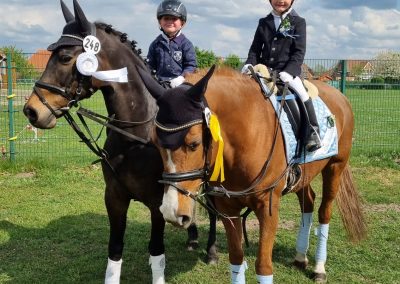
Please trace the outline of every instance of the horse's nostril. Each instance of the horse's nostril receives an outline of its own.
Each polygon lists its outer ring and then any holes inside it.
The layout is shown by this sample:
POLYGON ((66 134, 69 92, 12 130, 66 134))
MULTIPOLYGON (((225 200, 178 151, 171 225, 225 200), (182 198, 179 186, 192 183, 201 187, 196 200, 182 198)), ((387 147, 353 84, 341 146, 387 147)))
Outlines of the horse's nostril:
POLYGON ((184 215, 180 217, 182 217, 182 224, 184 228, 190 227, 189 226, 192 222, 192 221, 191 217, 187 216, 188 215, 184 215))
POLYGON ((36 122, 38 118, 37 113, 36 111, 29 107, 24 107, 24 110, 23 111, 25 115, 29 120, 31 123, 36 122))

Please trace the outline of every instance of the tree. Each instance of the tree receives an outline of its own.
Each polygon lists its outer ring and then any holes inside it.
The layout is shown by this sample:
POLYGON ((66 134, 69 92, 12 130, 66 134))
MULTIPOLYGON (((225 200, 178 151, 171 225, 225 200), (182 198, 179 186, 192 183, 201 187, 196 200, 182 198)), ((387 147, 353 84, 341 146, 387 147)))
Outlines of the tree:
POLYGON ((211 51, 203 50, 197 47, 195 47, 196 56, 197 58, 197 62, 198 68, 206 68, 211 66, 214 64, 218 64, 218 60, 216 55, 211 51))
POLYGON ((239 56, 232 54, 231 54, 227 56, 223 62, 223 65, 228 66, 234 69, 239 69, 243 64, 239 56))
POLYGON ((11 54, 12 62, 12 66, 16 68, 17 78, 30 79, 37 79, 39 72, 35 69, 33 65, 28 62, 28 59, 27 54, 22 53, 22 50, 18 49, 14 46, 6 46, 4 47, 0 47, 0 52, 4 53, 6 55, 11 54))
POLYGON ((398 81, 400 78, 400 52, 388 51, 379 54, 375 57, 373 62, 372 62, 374 69, 374 75, 386 78, 387 80, 392 82, 394 81, 398 81))

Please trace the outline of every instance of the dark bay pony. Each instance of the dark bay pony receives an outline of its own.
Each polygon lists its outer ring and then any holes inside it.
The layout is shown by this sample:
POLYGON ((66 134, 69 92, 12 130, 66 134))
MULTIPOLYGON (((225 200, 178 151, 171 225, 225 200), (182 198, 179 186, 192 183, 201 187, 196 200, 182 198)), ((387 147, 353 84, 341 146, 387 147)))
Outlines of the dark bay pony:
MULTIPOLYGON (((163 195, 163 186, 158 183, 162 172, 162 161, 158 150, 150 143, 146 143, 149 138, 149 133, 152 129, 157 108, 155 100, 147 91, 137 73, 136 66, 147 68, 134 46, 134 42, 127 41, 126 35, 113 29, 110 25, 99 23, 94 24, 88 21, 77 1, 74 0, 74 16, 61 0, 61 7, 67 24, 59 41, 50 46, 52 54, 45 70, 24 107, 24 112, 31 124, 38 128, 49 129, 55 127, 57 119, 67 114, 69 107, 79 100, 87 99, 98 90, 102 92, 109 117, 114 117, 109 123, 129 134, 128 136, 112 130, 108 130, 104 150, 107 156, 102 162, 103 173, 106 185, 105 200, 110 226, 110 233, 108 249, 108 262, 106 274, 106 283, 119 283, 124 243, 123 242, 126 225, 127 211, 131 200, 140 201, 149 208, 151 215, 151 233, 148 246, 153 277, 153 283, 164 283, 165 252, 164 243, 164 235, 165 221, 159 209, 163 195), (99 80, 93 77, 82 75, 77 69, 77 57, 83 53, 83 38, 88 35, 96 36, 101 44, 101 49, 96 55, 99 65, 98 70, 116 70, 127 66, 128 74, 128 83, 99 80)), ((217 261, 215 246, 215 228, 216 218, 211 214, 211 226, 208 243, 208 261, 217 261)), ((188 248, 197 247, 197 229, 195 225, 188 228, 189 239, 188 248)))
MULTIPOLYGON (((242 231, 239 218, 242 208, 249 207, 254 211, 259 223, 259 246, 255 266, 258 283, 273 283, 272 251, 278 223, 280 198, 287 182, 288 168, 282 132, 273 106, 261 93, 259 85, 250 78, 230 69, 218 69, 212 77, 213 67, 203 78, 204 72, 191 75, 186 81, 197 84, 193 86, 184 86, 167 91, 161 88, 145 72, 140 72, 148 89, 157 100, 159 111, 156 118, 156 127, 153 138, 160 150, 164 165, 163 181, 166 185, 161 210, 167 221, 182 227, 188 227, 193 219, 193 207, 199 196, 204 194, 214 196, 216 209, 222 217, 227 236, 232 283, 245 283, 245 271, 247 267, 242 247, 242 231), (216 174, 219 179, 212 178, 216 174)), ((318 240, 315 259, 315 281, 326 282, 325 264, 327 256, 327 238, 333 203, 335 197, 348 234, 353 241, 360 241, 365 235, 366 229, 357 192, 354 186, 349 166, 349 161, 354 123, 352 109, 346 97, 336 89, 318 81, 312 81, 319 90, 319 95, 335 116, 338 135, 338 155, 301 165, 302 177, 295 190, 301 207, 302 218, 296 246, 295 264, 302 269, 308 265, 307 253, 315 198, 315 194, 310 183, 321 172, 323 181, 322 200, 318 213, 318 240)))

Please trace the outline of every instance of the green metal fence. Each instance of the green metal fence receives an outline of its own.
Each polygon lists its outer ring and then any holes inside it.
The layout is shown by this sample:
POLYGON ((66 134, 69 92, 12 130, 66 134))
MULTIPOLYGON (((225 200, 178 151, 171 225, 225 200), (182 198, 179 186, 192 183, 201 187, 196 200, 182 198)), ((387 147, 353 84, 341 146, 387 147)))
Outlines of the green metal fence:
MULTIPOLYGON (((376 62, 365 60, 332 60, 306 59, 304 67, 304 77, 321 79, 341 90, 350 100, 354 110, 356 125, 354 139, 353 154, 376 154, 400 152, 400 83, 398 75, 391 73, 387 74, 379 67, 382 62, 376 62)), ((25 100, 31 93, 34 81, 39 78, 32 76, 23 76, 19 74, 40 74, 43 70, 43 66, 36 68, 32 65, 33 73, 13 65, 12 57, 8 54, 6 64, 0 64, 0 69, 3 80, 0 84, 0 125, 0 160, 10 160, 17 161, 40 158, 45 159, 57 159, 65 161, 79 160, 89 162, 96 159, 95 155, 82 143, 70 127, 64 118, 59 119, 55 129, 49 130, 36 129, 29 124, 22 111, 25 100), (13 75, 7 77, 5 83, 5 74, 13 75)), ((82 102, 83 106, 99 113, 106 114, 103 99, 101 93, 96 93, 93 97, 82 102)), ((93 122, 89 122, 89 127, 96 133, 100 133, 101 127, 93 122)), ((394 65, 400 70, 400 62, 390 62, 394 65)), ((99 140, 101 146, 104 141, 104 133, 99 140)), ((27 60, 33 56, 32 54, 25 54, 27 60)))

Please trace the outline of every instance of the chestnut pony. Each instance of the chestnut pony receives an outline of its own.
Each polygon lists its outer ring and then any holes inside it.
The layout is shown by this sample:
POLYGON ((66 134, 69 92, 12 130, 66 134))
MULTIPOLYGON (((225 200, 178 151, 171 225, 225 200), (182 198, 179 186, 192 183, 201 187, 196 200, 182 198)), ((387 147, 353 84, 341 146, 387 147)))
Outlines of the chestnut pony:
MULTIPOLYGON (((193 87, 183 86, 167 91, 161 88, 145 72, 139 72, 151 94, 156 98, 159 106, 153 140, 160 150, 164 165, 163 183, 166 183, 161 211, 167 221, 185 228, 191 225, 195 201, 201 196, 211 195, 214 199, 215 210, 221 217, 227 236, 232 283, 245 283, 245 271, 247 267, 242 247, 242 230, 239 217, 242 209, 248 207, 254 211, 259 223, 259 245, 255 267, 258 283, 273 283, 272 251, 278 223, 280 198, 285 187, 288 170, 283 137, 274 107, 261 93, 259 85, 252 79, 233 70, 224 68, 218 69, 212 77, 215 68, 211 68, 203 78, 204 71, 188 76, 187 82, 196 83, 193 87), (215 169, 217 162, 221 165, 221 158, 218 162, 218 150, 223 147, 223 171, 218 166, 217 177, 224 173, 225 181, 219 182, 214 178, 211 183, 210 175, 215 169)), ((365 236, 366 228, 357 192, 354 186, 348 162, 352 145, 352 137, 354 122, 351 106, 345 96, 337 90, 319 81, 312 81, 319 90, 319 95, 335 116, 338 135, 338 155, 301 165, 302 175, 300 181, 294 190, 298 197, 302 214, 302 218, 296 246, 295 264, 302 269, 308 265, 307 253, 315 195, 310 183, 321 172, 323 181, 322 200, 318 213, 318 243, 316 253, 315 279, 318 283, 327 281, 325 267, 328 231, 335 197, 348 234, 353 241, 359 241, 365 236)))
MULTIPOLYGON (((56 45, 51 45, 53 51, 45 70, 24 107, 24 112, 31 124, 38 128, 49 129, 55 127, 58 118, 68 114, 69 107, 78 101, 89 98, 97 89, 102 92, 109 117, 108 124, 115 127, 108 131, 103 153, 102 165, 104 178, 106 184, 105 200, 110 226, 110 232, 108 248, 108 262, 105 283, 119 283, 124 243, 123 242, 126 225, 127 211, 131 200, 141 201, 149 208, 151 215, 151 234, 148 245, 153 276, 153 283, 164 284, 164 235, 165 221, 159 209, 163 195, 163 186, 158 183, 162 172, 162 161, 156 146, 146 142, 152 129, 157 108, 155 100, 147 91, 136 71, 136 66, 147 67, 132 43, 126 39, 126 35, 113 29, 110 25, 99 23, 94 24, 88 21, 77 1, 74 0, 74 16, 61 0, 61 7, 67 24, 64 28, 63 35, 56 45), (85 35, 95 35, 101 43, 101 50, 96 56, 99 63, 99 70, 114 70, 124 67, 128 69, 128 83, 123 83, 97 80, 93 77, 82 75, 77 69, 76 59, 83 51, 82 41, 85 35)), ((209 261, 216 261, 217 257, 214 245, 216 216, 211 215, 210 223, 212 224, 208 245, 209 261)), ((197 246, 197 229, 195 225, 188 229, 190 248, 197 246)))

